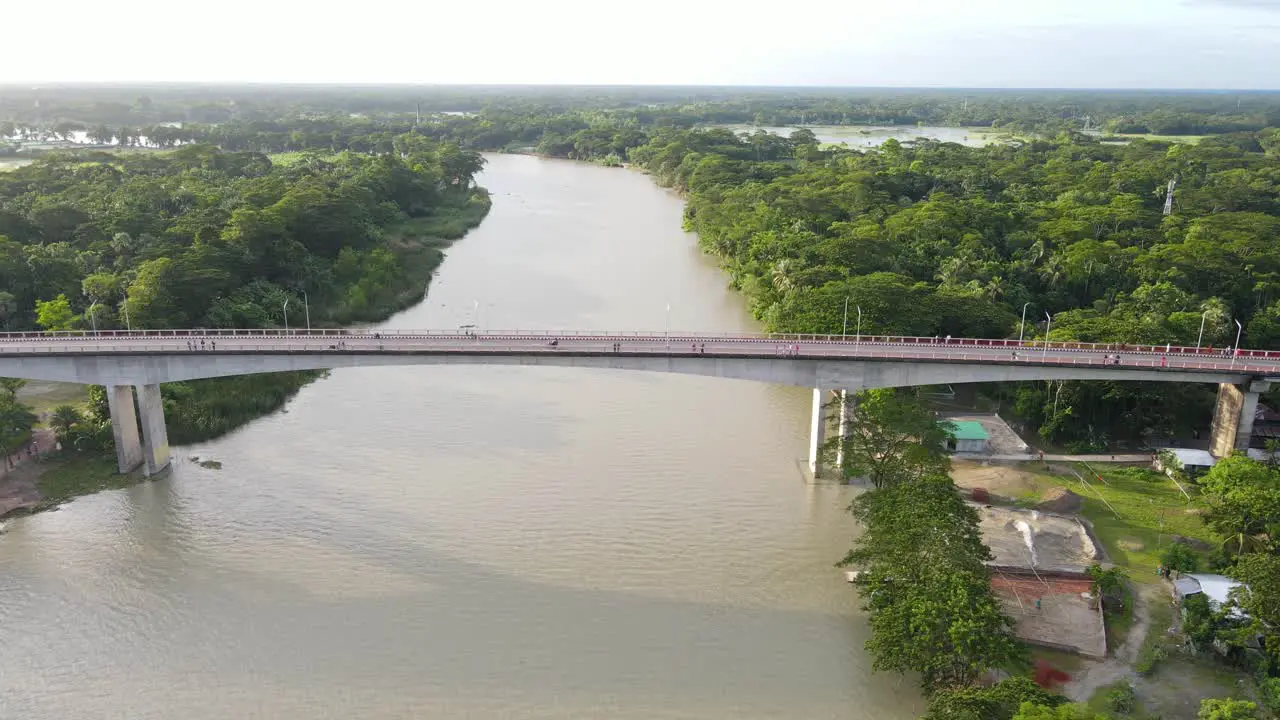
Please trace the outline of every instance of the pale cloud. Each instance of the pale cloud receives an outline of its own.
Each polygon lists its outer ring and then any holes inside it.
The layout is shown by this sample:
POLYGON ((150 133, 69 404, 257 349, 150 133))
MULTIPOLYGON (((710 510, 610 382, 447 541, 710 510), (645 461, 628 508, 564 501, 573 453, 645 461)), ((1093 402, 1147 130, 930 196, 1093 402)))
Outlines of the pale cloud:
POLYGON ((790 5, 668 0, 627 3, 574 0, 475 3, 381 0, 327 6, 266 0, 232 0, 200 5, 157 0, 121 0, 108 12, 87 0, 62 0, 58 22, 44 31, 6 34, 6 62, 0 66, 0 82, 153 81, 472 83, 714 84, 1100 87, 1275 88, 1280 49, 1274 24, 1280 0, 1073 0, 1024 0, 1015 4, 1007 0, 916 0, 908 4, 865 0, 811 0, 790 5))

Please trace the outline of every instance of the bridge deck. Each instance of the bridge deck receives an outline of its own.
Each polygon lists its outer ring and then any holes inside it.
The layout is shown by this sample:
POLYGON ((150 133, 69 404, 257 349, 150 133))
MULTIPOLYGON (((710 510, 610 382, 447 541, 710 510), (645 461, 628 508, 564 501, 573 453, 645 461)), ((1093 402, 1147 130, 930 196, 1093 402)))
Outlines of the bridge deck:
POLYGON ((66 356, 179 355, 206 353, 245 355, 310 354, 377 355, 535 355, 748 358, 979 363, 1100 367, 1123 369, 1219 372, 1280 376, 1280 352, 1247 350, 1233 352, 1174 346, 1134 346, 1069 343, 1020 342, 1012 340, 818 336, 793 336, 572 332, 554 333, 490 333, 468 334, 433 331, 294 331, 244 330, 206 331, 165 330, 157 331, 86 333, 0 333, 0 357, 66 356))

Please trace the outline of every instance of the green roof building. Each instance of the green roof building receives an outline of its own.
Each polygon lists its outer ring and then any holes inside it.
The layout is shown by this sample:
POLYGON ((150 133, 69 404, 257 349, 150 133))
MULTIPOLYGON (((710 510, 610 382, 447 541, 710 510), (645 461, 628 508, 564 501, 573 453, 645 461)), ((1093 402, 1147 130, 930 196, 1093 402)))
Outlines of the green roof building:
POLYGON ((979 422, 973 421, 953 421, 946 424, 955 438, 948 441, 948 450, 957 453, 985 453, 988 449, 989 435, 979 422))

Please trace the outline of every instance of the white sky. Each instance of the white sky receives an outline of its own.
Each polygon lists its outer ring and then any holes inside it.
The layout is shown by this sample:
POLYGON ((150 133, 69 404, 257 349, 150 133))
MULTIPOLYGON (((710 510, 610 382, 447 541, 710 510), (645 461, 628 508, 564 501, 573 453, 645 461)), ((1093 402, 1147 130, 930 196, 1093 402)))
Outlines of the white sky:
POLYGON ((1018 87, 1125 87, 1270 89, 1280 87, 1280 0, 813 0, 797 3, 687 0, 525 0, 359 0, 224 0, 196 4, 171 0, 59 1, 54 10, 13 12, 6 0, 0 3, 0 23, 20 22, 0 35, 0 82, 132 82, 139 81, 388 83, 705 84, 1018 87))

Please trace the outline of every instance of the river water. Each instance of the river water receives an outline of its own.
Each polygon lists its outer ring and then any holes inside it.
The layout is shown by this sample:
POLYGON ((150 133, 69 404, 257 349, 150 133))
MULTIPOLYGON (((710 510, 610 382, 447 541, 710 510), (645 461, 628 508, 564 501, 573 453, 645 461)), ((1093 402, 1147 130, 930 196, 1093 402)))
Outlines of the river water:
MULTIPOLYGON (((173 473, 157 482, 81 498, 54 512, 11 521, 0 541, 0 718, 353 718, 911 718, 921 709, 912 681, 871 673, 856 598, 833 567, 855 531, 844 512, 848 490, 803 481, 809 395, 806 390, 716 379, 571 369, 490 367, 342 369, 304 389, 286 410, 207 445, 177 449, 173 473), (203 469, 190 456, 221 460, 222 470, 203 469)), ((753 325, 722 275, 679 229, 680 201, 635 172, 520 156, 492 156, 480 182, 494 193, 493 211, 481 226, 451 248, 426 302, 390 320, 389 328, 448 327, 477 320, 484 328, 566 328, 751 330, 753 325)))

